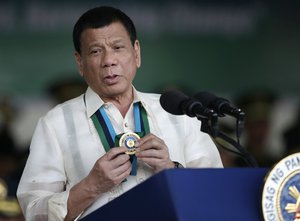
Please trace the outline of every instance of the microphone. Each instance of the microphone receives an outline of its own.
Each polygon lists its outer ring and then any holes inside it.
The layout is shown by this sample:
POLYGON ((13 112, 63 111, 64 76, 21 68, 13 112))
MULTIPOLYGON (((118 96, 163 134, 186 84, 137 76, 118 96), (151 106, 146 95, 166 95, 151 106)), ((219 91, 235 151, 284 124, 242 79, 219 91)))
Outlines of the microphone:
POLYGON ((160 103, 164 110, 168 112, 169 113, 176 115, 181 115, 185 114, 191 117, 207 118, 215 114, 214 111, 203 106, 200 101, 196 100, 195 98, 189 97, 183 93, 179 91, 169 91, 161 95, 160 99, 160 103))
POLYGON ((236 148, 239 152, 235 152, 233 153, 238 153, 247 163, 247 164, 251 166, 256 167, 258 166, 256 161, 240 144, 239 139, 242 133, 244 126, 244 118, 245 114, 241 109, 234 107, 231 106, 230 102, 226 99, 221 97, 217 97, 217 96, 208 92, 200 92, 193 96, 204 105, 212 109, 217 113, 219 117, 224 117, 226 114, 234 117, 237 119, 236 124, 236 132, 237 142, 232 139, 225 134, 223 132, 219 131, 216 136, 226 141, 236 148))
POLYGON ((244 116, 244 114, 241 109, 234 107, 233 108, 230 104, 230 101, 224 98, 215 96, 215 95, 208 92, 200 92, 193 96, 205 106, 212 109, 217 113, 219 117, 224 117, 225 115, 226 114, 232 116, 236 118, 240 118, 240 117, 244 116))

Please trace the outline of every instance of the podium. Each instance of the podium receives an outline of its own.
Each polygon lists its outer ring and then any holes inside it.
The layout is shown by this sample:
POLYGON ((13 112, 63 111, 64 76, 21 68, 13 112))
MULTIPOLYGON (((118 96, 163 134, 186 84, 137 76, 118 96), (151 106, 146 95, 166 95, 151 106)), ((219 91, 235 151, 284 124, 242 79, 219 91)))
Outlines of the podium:
POLYGON ((114 221, 200 221, 210 221, 229 220, 234 221, 238 220, 249 221, 256 221, 263 220, 261 209, 261 197, 263 186, 264 178, 268 172, 268 168, 229 168, 227 169, 173 169, 162 171, 90 214, 82 219, 84 221, 93 221, 97 220, 114 221))

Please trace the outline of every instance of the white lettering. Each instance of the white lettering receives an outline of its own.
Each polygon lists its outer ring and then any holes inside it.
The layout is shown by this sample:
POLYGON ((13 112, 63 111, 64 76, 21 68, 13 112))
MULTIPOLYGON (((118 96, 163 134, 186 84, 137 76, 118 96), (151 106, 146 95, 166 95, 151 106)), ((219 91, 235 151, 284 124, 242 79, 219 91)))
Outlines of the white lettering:
POLYGON ((285 161, 285 165, 288 170, 290 170, 295 169, 295 168, 300 166, 300 158, 298 157, 294 157, 296 158, 293 158, 289 160, 285 161))
POLYGON ((281 179, 284 175, 284 174, 283 170, 282 170, 279 168, 278 167, 272 175, 271 180, 275 182, 277 185, 280 180, 280 177, 281 179))

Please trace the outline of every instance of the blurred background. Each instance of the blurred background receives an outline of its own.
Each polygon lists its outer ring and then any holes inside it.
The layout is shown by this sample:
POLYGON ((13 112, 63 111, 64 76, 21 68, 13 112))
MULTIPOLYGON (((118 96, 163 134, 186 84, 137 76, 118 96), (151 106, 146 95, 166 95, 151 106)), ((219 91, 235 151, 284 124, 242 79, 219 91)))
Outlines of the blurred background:
MULTIPOLYGON (((38 119, 56 104, 76 96, 84 92, 86 87, 76 70, 71 33, 74 24, 80 15, 89 8, 100 5, 116 6, 129 15, 135 22, 142 49, 142 65, 134 82, 137 89, 147 92, 162 92, 175 87, 190 95, 202 91, 208 91, 229 99, 246 113, 245 127, 241 142, 257 160, 262 167, 270 167, 288 154, 298 151, 300 145, 299 88, 300 78, 300 2, 279 0, 267 1, 234 1, 212 0, 208 1, 194 0, 177 1, 147 0, 110 1, 76 0, 11 0, 0 2, 0 129, 1 135, 0 175, 12 190, 10 195, 13 196, 28 153, 31 137, 38 119)), ((220 148, 225 167, 245 166, 240 159, 220 148)), ((235 133, 230 119, 225 119, 220 128, 230 134, 235 133)))

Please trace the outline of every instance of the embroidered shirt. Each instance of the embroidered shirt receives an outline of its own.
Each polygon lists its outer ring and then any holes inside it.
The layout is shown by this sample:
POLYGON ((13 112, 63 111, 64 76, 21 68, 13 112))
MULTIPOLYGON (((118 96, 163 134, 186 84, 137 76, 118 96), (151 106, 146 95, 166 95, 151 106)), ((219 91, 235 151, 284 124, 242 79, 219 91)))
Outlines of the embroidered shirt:
MULTIPOLYGON (((124 119, 113 103, 104 103, 101 99, 92 89, 88 88, 85 94, 56 106, 40 119, 37 126, 31 143, 29 156, 19 185, 17 195, 24 214, 27 220, 56 220, 63 220, 67 213, 67 201, 70 188, 87 176, 98 158, 104 155, 105 151, 91 119, 92 115, 103 105, 112 124, 117 134, 125 132, 135 132, 132 104, 124 119)), ((223 167, 218 150, 209 136, 200 131, 201 122, 193 118, 172 115, 163 110, 159 102, 160 95, 139 92, 134 89, 134 102, 140 101, 146 110, 150 128, 150 132, 163 139, 168 147, 171 160, 176 161, 187 167, 223 167)), ((138 161, 137 175, 128 177, 126 181, 105 194, 101 195, 81 216, 82 217, 88 214, 137 185, 154 174, 152 168, 138 161)))

